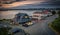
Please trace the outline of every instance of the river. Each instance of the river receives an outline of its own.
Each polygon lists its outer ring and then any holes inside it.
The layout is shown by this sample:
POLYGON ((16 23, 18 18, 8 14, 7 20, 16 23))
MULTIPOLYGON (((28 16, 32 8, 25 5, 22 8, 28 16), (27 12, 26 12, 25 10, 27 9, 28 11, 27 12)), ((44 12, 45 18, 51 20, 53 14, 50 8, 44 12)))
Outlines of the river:
POLYGON ((33 14, 33 12, 43 12, 40 10, 11 10, 7 11, 0 11, 0 19, 10 19, 14 18, 16 14, 21 13, 26 13, 30 16, 34 15, 33 14))

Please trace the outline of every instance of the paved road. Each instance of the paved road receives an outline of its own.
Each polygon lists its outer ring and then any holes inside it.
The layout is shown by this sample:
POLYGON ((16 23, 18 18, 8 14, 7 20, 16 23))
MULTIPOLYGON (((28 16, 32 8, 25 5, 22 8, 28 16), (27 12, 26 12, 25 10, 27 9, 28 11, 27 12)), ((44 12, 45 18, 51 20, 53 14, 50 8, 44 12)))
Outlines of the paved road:
POLYGON ((18 27, 23 29, 29 33, 31 35, 58 35, 56 33, 49 28, 48 24, 54 20, 54 19, 58 17, 55 15, 50 17, 44 18, 46 19, 38 23, 36 23, 33 25, 29 27, 25 27, 19 26, 18 27))

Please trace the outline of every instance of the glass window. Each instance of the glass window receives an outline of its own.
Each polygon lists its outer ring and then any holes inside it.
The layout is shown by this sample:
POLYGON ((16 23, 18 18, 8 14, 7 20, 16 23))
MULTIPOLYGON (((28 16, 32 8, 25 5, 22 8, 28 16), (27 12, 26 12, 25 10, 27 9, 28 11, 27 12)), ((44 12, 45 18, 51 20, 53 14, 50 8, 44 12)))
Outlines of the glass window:
POLYGON ((28 20, 29 16, 25 16, 22 18, 27 18, 28 20))
POLYGON ((19 18, 20 18, 20 16, 16 17, 19 18))

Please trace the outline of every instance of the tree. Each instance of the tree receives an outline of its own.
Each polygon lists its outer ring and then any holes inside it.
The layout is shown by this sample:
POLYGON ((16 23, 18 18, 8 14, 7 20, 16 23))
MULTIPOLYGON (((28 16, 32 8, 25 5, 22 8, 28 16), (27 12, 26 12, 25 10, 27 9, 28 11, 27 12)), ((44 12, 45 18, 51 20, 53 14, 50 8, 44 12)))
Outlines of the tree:
POLYGON ((52 14, 55 15, 57 13, 54 11, 52 11, 52 14))
POLYGON ((0 28, 0 35, 8 35, 8 33, 11 28, 2 27, 4 28, 0 28))
POLYGON ((60 17, 60 11, 59 9, 58 14, 60 17))

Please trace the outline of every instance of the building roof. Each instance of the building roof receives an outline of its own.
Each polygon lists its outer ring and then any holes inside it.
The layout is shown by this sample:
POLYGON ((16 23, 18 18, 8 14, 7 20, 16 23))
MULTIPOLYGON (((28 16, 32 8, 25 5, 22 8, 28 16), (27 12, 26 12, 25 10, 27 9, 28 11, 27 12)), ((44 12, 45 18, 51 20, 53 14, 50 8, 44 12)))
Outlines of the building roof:
POLYGON ((32 14, 42 14, 44 12, 35 12, 32 14))
POLYGON ((16 16, 21 16, 27 14, 25 13, 20 13, 16 14, 16 16))
POLYGON ((32 14, 46 14, 50 11, 44 11, 42 12, 35 12, 32 14))

